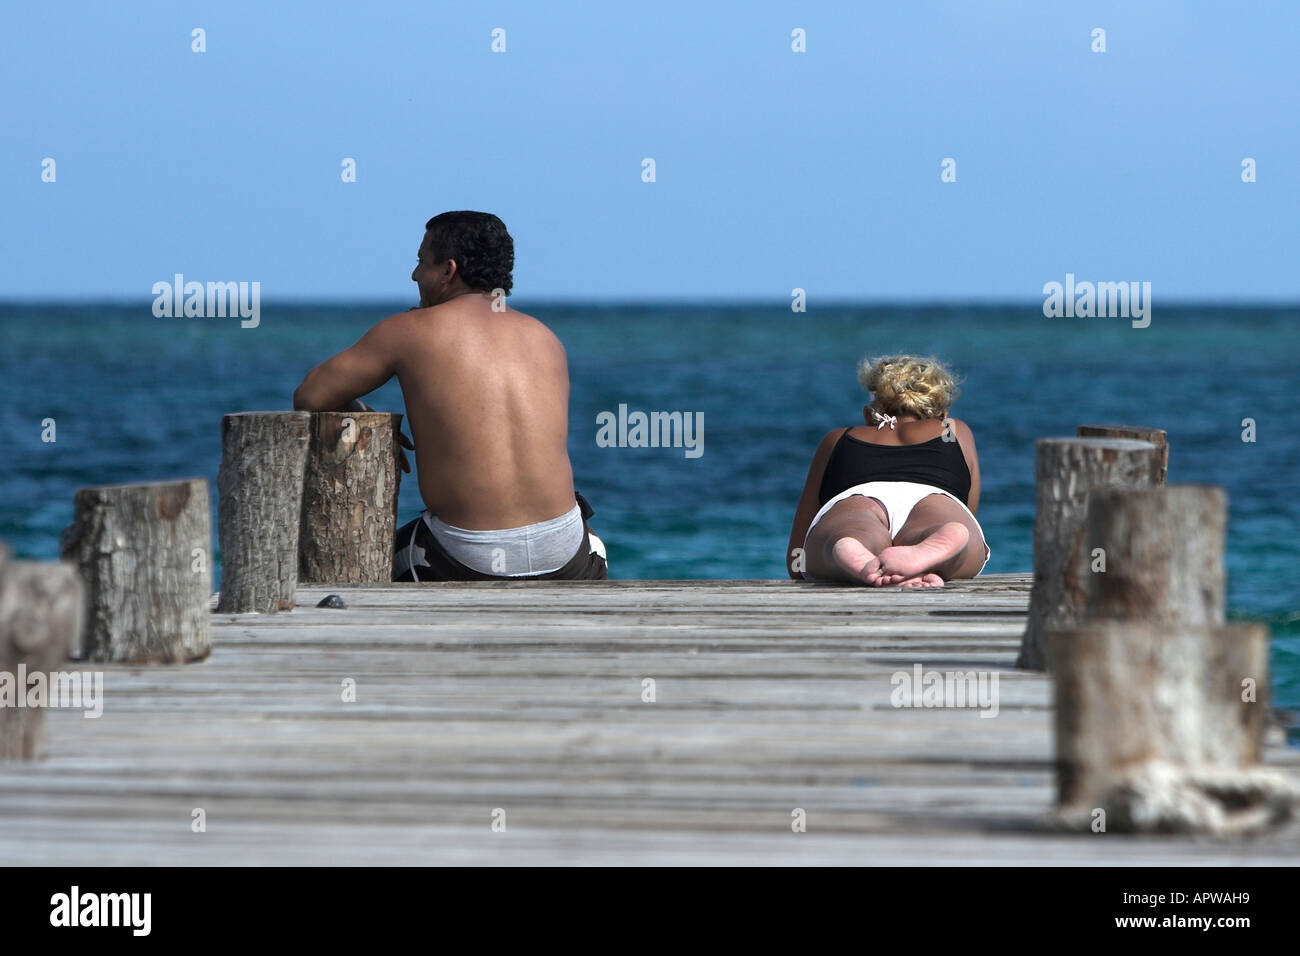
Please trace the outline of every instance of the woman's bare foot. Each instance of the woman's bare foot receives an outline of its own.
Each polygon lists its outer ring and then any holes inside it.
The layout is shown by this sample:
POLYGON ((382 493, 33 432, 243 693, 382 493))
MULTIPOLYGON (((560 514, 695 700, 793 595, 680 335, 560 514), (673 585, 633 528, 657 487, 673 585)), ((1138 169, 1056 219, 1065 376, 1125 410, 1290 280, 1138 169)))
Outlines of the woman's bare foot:
POLYGON ((876 555, 854 537, 843 537, 833 543, 831 555, 836 565, 841 569, 853 580, 868 583, 863 575, 864 569, 875 561, 876 555))
POLYGON ((920 576, 907 579, 900 582, 898 586, 907 587, 940 587, 944 586, 944 581, 939 575, 932 573, 927 573, 920 576))
POLYGON ((970 539, 970 532, 963 524, 954 521, 945 523, 916 545, 892 546, 883 550, 863 568, 861 575, 867 583, 878 586, 893 586, 923 575, 951 560, 966 547, 970 539))

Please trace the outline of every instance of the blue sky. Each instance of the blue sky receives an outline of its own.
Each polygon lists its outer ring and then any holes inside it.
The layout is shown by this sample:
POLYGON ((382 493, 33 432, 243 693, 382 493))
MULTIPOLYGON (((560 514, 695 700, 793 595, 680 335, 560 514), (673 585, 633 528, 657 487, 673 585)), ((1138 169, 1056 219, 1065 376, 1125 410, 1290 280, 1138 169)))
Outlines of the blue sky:
POLYGON ((1290 301, 1300 297, 1296 252, 1300 206, 1300 13, 1294 3, 721 3, 223 3, 30 3, 5 7, 1 43, 0 298, 150 297, 151 284, 182 271, 188 280, 261 281, 263 299, 412 297, 409 275, 425 218, 444 209, 481 208, 501 215, 517 240, 516 292, 521 298, 785 300, 801 286, 810 300, 1040 299, 1043 283, 1065 278, 1151 281, 1157 298, 1290 301), (1242 158, 1256 159, 1258 182, 1241 182, 1242 158), (943 158, 956 159, 957 182, 939 181, 943 158), (357 160, 357 182, 340 181, 343 158, 357 160), (192 28, 206 29, 206 53, 191 52, 192 28), (807 53, 791 52, 792 29, 806 30, 807 53), (1093 28, 1106 29, 1106 53, 1091 52, 1093 28), (657 182, 642 182, 642 158, 655 158, 657 182), (506 30, 506 53, 491 52, 493 28, 506 30), (41 182, 43 158, 56 160, 56 182, 41 182))

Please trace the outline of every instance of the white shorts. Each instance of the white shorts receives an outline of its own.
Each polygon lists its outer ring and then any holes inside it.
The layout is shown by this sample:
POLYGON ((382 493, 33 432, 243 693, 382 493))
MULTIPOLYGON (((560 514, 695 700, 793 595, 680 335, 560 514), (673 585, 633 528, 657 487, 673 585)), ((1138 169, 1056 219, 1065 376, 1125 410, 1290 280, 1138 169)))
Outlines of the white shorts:
MULTIPOLYGON (((889 525, 889 533, 892 540, 902 528, 916 504, 925 497, 934 494, 943 494, 955 501, 980 528, 979 523, 967 506, 951 493, 927 484, 901 481, 875 481, 859 484, 846 489, 827 501, 816 514, 809 526, 808 535, 833 506, 848 498, 858 495, 877 499, 885 509, 889 525)), ((980 570, 987 564, 991 550, 985 542, 986 556, 980 570)), ((808 534, 804 544, 806 552, 808 534)), ((805 570, 804 577, 809 577, 805 570)))
MULTIPOLYGON (((477 572, 521 577, 553 572, 564 566, 577 551, 584 535, 585 528, 580 506, 575 503, 572 509, 558 517, 523 527, 498 530, 469 530, 449 525, 427 511, 422 514, 423 520, 443 550, 455 560, 477 572)), ((598 550, 592 542, 590 550, 598 550)))

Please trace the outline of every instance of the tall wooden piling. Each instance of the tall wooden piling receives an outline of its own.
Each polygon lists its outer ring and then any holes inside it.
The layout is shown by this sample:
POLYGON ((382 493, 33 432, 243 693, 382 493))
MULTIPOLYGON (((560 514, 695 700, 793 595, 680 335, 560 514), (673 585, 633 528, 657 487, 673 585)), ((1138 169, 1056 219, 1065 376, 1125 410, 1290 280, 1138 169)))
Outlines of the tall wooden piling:
POLYGON ((1096 489, 1088 496, 1080 553, 1072 564, 1073 576, 1068 589, 1081 603, 1073 609, 1079 619, 1166 621, 1192 625, 1216 625, 1225 620, 1224 552, 1227 517, 1227 494, 1218 486, 1170 485, 1146 489, 1096 489))
POLYGON ((310 442, 304 476, 299 541, 299 582, 304 583, 374 583, 391 581, 400 474, 398 461, 401 414, 374 412, 324 412, 312 414, 310 442))
POLYGON ((173 663, 205 658, 210 652, 210 617, 212 528, 206 480, 193 478, 164 483, 106 486, 81 489, 76 494, 73 524, 62 535, 62 556, 75 564, 86 587, 86 656, 92 660, 143 663, 173 663))
POLYGON ((1156 485, 1162 464, 1159 449, 1148 442, 1126 439, 1078 438, 1045 438, 1036 443, 1036 509, 1033 546, 1034 577, 1028 618, 1017 663, 1020 668, 1046 669, 1050 664, 1045 628, 1070 626, 1078 620, 1081 595, 1067 583, 1067 576, 1074 577, 1088 495, 1093 488, 1114 487, 1131 489, 1148 488, 1156 485))
POLYGON ((298 574, 298 555, 303 483, 310 435, 311 414, 307 412, 249 412, 226 415, 222 421, 222 459, 218 480, 218 520, 222 575, 217 611, 224 613, 259 612, 266 613, 293 608, 298 574))
POLYGON ((84 619, 83 585, 74 566, 64 563, 9 562, 0 548, 0 759, 31 759, 40 756, 44 713, 59 685, 51 676, 68 658, 70 651, 79 639, 84 619))
POLYGON ((1167 482, 1168 444, 1166 430, 1154 427, 1127 425, 1104 425, 1084 424, 1077 426, 1077 437, 1106 438, 1124 438, 1150 442, 1160 450, 1161 462, 1157 484, 1163 484, 1167 482))

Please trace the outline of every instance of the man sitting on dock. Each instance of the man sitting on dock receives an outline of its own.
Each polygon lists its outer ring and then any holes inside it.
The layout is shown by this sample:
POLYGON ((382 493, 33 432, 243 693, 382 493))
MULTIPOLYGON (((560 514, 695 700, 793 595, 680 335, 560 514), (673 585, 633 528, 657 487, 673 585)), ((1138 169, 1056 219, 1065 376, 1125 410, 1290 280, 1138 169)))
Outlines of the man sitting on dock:
POLYGON ((314 411, 342 410, 397 375, 414 441, 421 495, 428 510, 396 532, 394 581, 604 579, 607 575, 604 546, 585 524, 592 510, 575 491, 567 447, 569 382, 566 352, 557 337, 537 319, 508 307, 504 298, 512 291, 513 241, 501 219, 486 212, 444 212, 428 221, 411 278, 419 287, 420 307, 383 319, 351 347, 312 369, 294 393, 294 409, 314 411))

